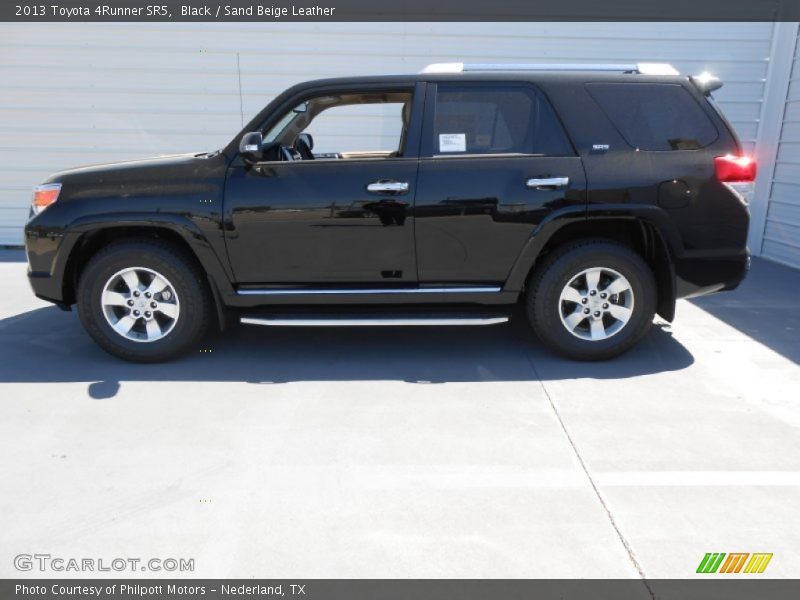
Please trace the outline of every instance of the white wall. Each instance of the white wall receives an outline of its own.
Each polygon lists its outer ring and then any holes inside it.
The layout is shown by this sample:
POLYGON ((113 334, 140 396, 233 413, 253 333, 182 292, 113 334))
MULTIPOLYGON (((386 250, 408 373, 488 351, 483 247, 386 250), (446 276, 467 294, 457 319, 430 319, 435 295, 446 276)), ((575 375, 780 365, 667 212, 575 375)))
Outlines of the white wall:
POLYGON ((800 42, 797 23, 782 23, 777 26, 774 40, 776 48, 772 53, 777 55, 771 67, 770 81, 767 90, 767 104, 764 111, 761 160, 761 172, 756 190, 757 202, 753 203, 750 243, 752 249, 763 256, 800 269, 800 42))
MULTIPOLYGON (((329 76, 415 72, 430 62, 628 62, 647 61, 670 62, 687 74, 712 71, 726 82, 716 97, 749 149, 756 141, 774 25, 770 23, 504 23, 372 23, 166 24, 0 23, 0 244, 21 244, 21 229, 27 217, 30 188, 53 171, 77 165, 159 154, 210 149, 224 145, 250 117, 287 86, 303 80, 329 76)), ((365 134, 365 145, 380 143, 365 134)))

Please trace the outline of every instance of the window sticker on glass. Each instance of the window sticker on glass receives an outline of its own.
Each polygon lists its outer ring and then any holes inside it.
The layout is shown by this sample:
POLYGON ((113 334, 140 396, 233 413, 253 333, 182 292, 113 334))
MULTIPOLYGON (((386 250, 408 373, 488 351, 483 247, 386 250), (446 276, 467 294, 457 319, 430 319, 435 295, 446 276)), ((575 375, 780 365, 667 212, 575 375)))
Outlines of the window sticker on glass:
POLYGON ((466 133, 448 133, 448 134, 439 134, 439 152, 466 152, 466 133))

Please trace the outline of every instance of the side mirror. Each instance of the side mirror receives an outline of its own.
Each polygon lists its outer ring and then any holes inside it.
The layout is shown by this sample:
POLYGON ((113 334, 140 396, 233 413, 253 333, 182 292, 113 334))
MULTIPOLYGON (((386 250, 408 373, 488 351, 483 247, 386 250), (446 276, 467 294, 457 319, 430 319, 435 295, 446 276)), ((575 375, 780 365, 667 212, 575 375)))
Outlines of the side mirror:
POLYGON ((255 131, 257 132, 249 132, 244 135, 240 141, 239 150, 240 154, 245 162, 249 164, 252 164, 262 160, 262 148, 263 140, 261 132, 255 131))
POLYGON ((314 145, 313 138, 310 133, 300 133, 298 136, 298 140, 303 141, 309 150, 313 150, 314 145))

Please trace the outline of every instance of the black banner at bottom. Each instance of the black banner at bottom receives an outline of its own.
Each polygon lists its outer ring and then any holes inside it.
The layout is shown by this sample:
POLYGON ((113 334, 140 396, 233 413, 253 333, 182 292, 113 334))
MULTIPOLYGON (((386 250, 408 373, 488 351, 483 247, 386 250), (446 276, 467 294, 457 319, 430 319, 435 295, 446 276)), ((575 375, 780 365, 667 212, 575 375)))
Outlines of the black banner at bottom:
POLYGON ((779 600, 800 598, 800 580, 711 578, 705 579, 681 580, 447 580, 389 580, 383 579, 337 580, 180 579, 170 580, 148 579, 38 579, 0 580, 0 599, 105 600, 160 600, 201 599, 215 600, 226 598, 257 600, 284 598, 298 600, 564 600, 590 599, 595 600, 737 600, 742 599, 779 600))

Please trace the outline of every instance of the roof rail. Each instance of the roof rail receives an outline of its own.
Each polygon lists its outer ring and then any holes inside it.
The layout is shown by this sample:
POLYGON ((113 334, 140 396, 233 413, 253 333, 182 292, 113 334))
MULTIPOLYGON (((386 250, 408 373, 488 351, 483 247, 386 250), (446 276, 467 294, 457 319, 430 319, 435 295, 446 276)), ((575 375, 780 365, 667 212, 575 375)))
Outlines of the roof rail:
POLYGON ((615 63, 611 64, 591 63, 582 64, 578 63, 561 64, 553 63, 530 64, 516 63, 490 63, 476 64, 454 63, 433 63, 424 68, 420 73, 453 73, 483 71, 596 71, 634 73, 650 75, 680 75, 679 71, 667 63, 639 63, 623 64, 615 63))

